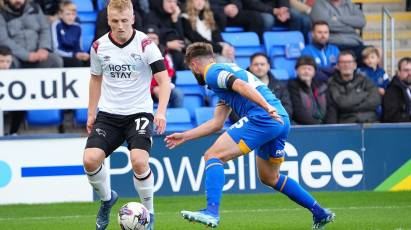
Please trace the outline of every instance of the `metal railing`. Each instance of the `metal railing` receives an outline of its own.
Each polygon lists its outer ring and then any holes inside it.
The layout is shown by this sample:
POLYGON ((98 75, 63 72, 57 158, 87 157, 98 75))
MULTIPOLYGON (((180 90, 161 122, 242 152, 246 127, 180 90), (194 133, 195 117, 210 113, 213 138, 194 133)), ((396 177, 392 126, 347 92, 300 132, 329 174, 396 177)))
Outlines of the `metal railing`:
POLYGON ((389 11, 389 10, 384 7, 382 9, 382 42, 383 56, 383 60, 384 70, 388 71, 387 70, 388 60, 387 58, 388 54, 388 47, 387 43, 388 35, 387 37, 388 32, 387 23, 387 19, 389 19, 390 23, 390 31, 391 35, 390 39, 391 45, 391 76, 395 76, 395 63, 396 59, 395 54, 396 54, 395 49, 395 20, 393 16, 389 11))

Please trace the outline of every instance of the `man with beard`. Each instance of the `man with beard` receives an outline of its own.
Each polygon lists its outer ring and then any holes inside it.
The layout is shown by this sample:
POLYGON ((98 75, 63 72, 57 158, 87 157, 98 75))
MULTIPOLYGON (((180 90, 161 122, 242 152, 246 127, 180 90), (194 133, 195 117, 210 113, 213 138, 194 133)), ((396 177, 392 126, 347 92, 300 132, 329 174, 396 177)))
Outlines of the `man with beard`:
POLYGON ((50 27, 39 5, 27 0, 4 0, 4 7, 0 12, 0 45, 6 45, 12 50, 15 57, 14 61, 17 68, 44 68, 63 67, 63 60, 56 54, 50 53, 51 47, 51 40, 50 27))
POLYGON ((318 70, 322 72, 328 76, 331 76, 334 72, 334 66, 336 65, 338 56, 339 55, 339 51, 338 47, 329 43, 329 38, 330 34, 329 27, 328 23, 324 21, 318 21, 313 24, 312 31, 312 43, 306 46, 302 51, 302 56, 311 56, 315 61, 317 65, 318 70))
POLYGON ((405 57, 400 60, 398 64, 398 71, 396 76, 392 80, 383 98, 382 109, 383 107, 383 113, 382 122, 411 122, 411 57, 405 57))

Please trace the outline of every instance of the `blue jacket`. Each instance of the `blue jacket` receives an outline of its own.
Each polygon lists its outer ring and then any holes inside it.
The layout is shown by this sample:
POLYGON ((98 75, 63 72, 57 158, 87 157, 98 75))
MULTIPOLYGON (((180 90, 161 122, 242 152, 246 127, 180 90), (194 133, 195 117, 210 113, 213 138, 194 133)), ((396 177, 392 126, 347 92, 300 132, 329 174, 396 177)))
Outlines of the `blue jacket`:
POLYGON ((53 50, 54 52, 63 57, 74 57, 77 52, 82 52, 81 41, 81 29, 80 25, 76 23, 72 25, 68 25, 60 20, 55 21, 52 26, 53 50))
POLYGON ((359 68, 359 71, 370 78, 374 83, 377 87, 386 89, 388 87, 389 83, 389 78, 387 74, 385 72, 383 68, 379 67, 375 70, 369 67, 363 67, 359 68))
POLYGON ((312 43, 308 45, 302 50, 302 56, 312 56, 315 61, 318 67, 322 68, 326 67, 327 68, 332 67, 337 63, 339 54, 339 50, 336 45, 328 44, 323 48, 320 48, 320 47, 312 43))

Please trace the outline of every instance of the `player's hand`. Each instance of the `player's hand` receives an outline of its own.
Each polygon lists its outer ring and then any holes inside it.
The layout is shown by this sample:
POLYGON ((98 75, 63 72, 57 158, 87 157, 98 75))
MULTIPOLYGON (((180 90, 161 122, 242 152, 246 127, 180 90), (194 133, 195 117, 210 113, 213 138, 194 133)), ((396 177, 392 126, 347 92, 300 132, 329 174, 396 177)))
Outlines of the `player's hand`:
POLYGON ((284 124, 283 120, 282 120, 280 115, 278 115, 278 113, 276 109, 270 105, 266 111, 267 111, 270 116, 271 117, 283 125, 284 124))
POLYGON ((157 133, 158 134, 163 134, 165 130, 166 126, 166 119, 164 114, 160 113, 156 113, 154 119, 154 123, 156 127, 157 133))
POLYGON ((89 115, 88 117, 86 126, 88 134, 92 133, 91 132, 96 119, 97 118, 93 115, 94 116, 89 115))
POLYGON ((173 149, 179 145, 180 145, 186 141, 184 135, 184 133, 173 133, 173 134, 166 136, 167 137, 163 140, 166 142, 166 147, 170 149, 173 149))

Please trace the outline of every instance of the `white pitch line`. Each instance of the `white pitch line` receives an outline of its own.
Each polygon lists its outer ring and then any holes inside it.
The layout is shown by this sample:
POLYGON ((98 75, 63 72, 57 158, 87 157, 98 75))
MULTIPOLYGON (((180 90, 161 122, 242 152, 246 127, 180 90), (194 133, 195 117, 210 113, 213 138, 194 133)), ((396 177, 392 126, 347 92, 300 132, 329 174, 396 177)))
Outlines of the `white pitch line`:
MULTIPOLYGON (((94 218, 96 215, 68 215, 64 216, 49 216, 27 217, 0 217, 0 221, 28 220, 40 220, 63 219, 73 219, 90 218, 94 218)), ((251 213, 271 212, 286 211, 305 211, 305 209, 299 208, 271 208, 269 209, 259 209, 237 210, 221 210, 220 213, 246 213, 244 212, 251 213)), ((354 210, 375 209, 392 209, 407 208, 411 208, 411 205, 405 205, 403 206, 362 206, 340 207, 331 207, 330 210, 354 210)), ((179 212, 156 212, 156 215, 160 215, 179 214, 179 212)))

